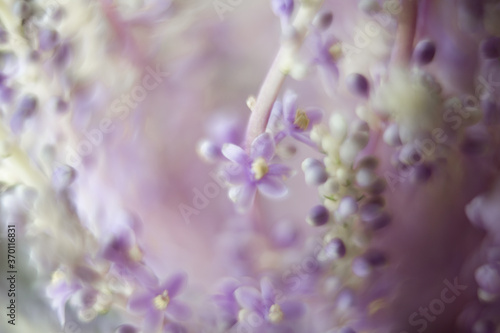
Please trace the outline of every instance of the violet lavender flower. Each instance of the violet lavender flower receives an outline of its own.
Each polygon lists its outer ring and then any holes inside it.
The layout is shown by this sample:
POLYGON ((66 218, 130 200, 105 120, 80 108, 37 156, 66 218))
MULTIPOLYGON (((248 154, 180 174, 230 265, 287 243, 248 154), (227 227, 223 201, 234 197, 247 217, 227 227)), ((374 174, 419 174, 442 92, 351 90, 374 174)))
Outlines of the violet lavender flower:
POLYGON ((284 295, 280 295, 273 286, 269 278, 263 278, 260 282, 260 289, 249 286, 244 286, 236 289, 234 293, 237 301, 241 308, 238 317, 238 325, 244 327, 252 332, 293 332, 292 326, 295 321, 299 320, 304 313, 305 309, 304 305, 300 302, 282 299, 284 295))
POLYGON ((222 154, 233 163, 235 163, 225 169, 225 174, 229 183, 235 185, 229 189, 229 196, 236 204, 239 209, 244 210, 248 210, 252 204, 257 190, 264 195, 273 198, 279 198, 287 195, 287 189, 282 180, 291 176, 291 169, 284 165, 271 162, 275 154, 275 143, 273 137, 268 133, 263 133, 254 140, 250 148, 250 154, 246 153, 242 148, 233 144, 227 144, 222 147, 222 154))
POLYGON ((122 231, 118 231, 116 236, 113 237, 109 243, 104 249, 102 255, 103 258, 109 260, 112 264, 112 269, 116 270, 119 274, 133 277, 139 281, 148 285, 154 285, 158 283, 158 279, 154 274, 142 261, 142 252, 138 245, 134 243, 133 235, 130 230, 126 229, 122 231))
POLYGON ((142 292, 138 292, 132 295, 129 300, 128 305, 129 310, 139 314, 145 314, 144 331, 153 333, 157 332, 162 328, 169 324, 178 320, 183 321, 189 319, 191 312, 188 306, 181 301, 175 299, 185 286, 186 278, 185 274, 180 273, 174 275, 154 288, 150 288, 142 292), (167 318, 167 324, 163 322, 167 318))
MULTIPOLYGON (((500 330, 500 53, 500 5, 494 0, 329 0, 215 1, 195 0, 73 0, 69 1, 2 0, 0 11, 0 234, 7 234, 9 258, 0 262, 3 271, 16 271, 15 315, 10 308, 7 319, 0 322, 0 331, 126 333, 413 333, 494 333, 500 330), (124 210, 142 217, 135 226, 122 222, 124 210), (215 163, 222 176, 198 160, 195 148, 204 159, 215 163), (302 166, 304 177, 283 181, 302 166), (189 223, 179 207, 196 216, 196 223, 189 223), (221 194, 228 184, 232 202, 221 194), (220 290, 213 286, 220 279, 228 281, 220 290), (209 137, 195 147, 203 130, 209 137), (315 108, 300 108, 302 100, 315 108), (187 271, 166 279, 172 271, 187 271), (39 289, 48 297, 36 297, 39 289)), ((0 290, 14 288, 4 278, 0 290)))
POLYGON ((278 143, 283 140, 286 136, 290 136, 295 139, 311 146, 315 147, 315 143, 309 138, 309 133, 313 126, 321 122, 323 115, 323 111, 316 108, 309 108, 301 109, 297 107, 297 95, 291 91, 286 91, 282 102, 278 101, 275 102, 271 113, 271 119, 268 125, 268 128, 273 131, 278 131, 275 135, 275 142, 278 143))

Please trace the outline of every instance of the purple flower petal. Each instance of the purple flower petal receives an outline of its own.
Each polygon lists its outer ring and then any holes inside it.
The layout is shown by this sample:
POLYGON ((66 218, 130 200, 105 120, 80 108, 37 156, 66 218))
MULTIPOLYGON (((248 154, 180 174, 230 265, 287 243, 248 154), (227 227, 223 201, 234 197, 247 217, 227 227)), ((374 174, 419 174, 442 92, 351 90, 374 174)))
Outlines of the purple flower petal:
POLYGON ((283 182, 275 177, 266 177, 260 181, 257 186, 260 192, 264 195, 268 197, 275 198, 279 198, 283 197, 288 193, 288 189, 283 182))
POLYGON ((152 287, 158 285, 158 279, 157 277, 151 269, 144 265, 140 263, 137 263, 129 267, 129 270, 132 275, 137 279, 137 281, 144 285, 148 287, 152 287))
POLYGON ((163 332, 164 333, 187 333, 188 331, 182 326, 178 324, 174 323, 170 323, 166 325, 165 326, 163 332))
POLYGON ((191 316, 192 314, 190 309, 187 305, 180 301, 171 299, 170 302, 167 307, 166 312, 169 316, 171 316, 177 320, 184 321, 188 320, 191 316))
POLYGON ((306 131, 307 131, 311 130, 314 125, 320 122, 321 122, 324 113, 321 109, 313 108, 308 108, 304 111, 309 121, 309 123, 306 129, 306 131))
POLYGON ((132 295, 129 300, 128 305, 128 309, 133 312, 143 313, 147 311, 149 309, 153 308, 153 300, 154 296, 151 293, 147 292, 146 293, 136 294, 132 295))
POLYGON ((305 311, 305 307, 302 303, 294 301, 286 301, 282 303, 281 302, 280 306, 282 313, 283 311, 284 317, 288 320, 289 320, 301 317, 304 313, 305 311))
POLYGON ((292 168, 282 164, 270 164, 269 167, 267 175, 272 176, 277 176, 282 177, 282 176, 286 177, 290 177, 292 174, 292 168))
POLYGON ((56 285, 52 285, 47 288, 46 294, 48 298, 52 299, 51 303, 53 308, 56 310, 57 317, 62 325, 65 321, 65 310, 67 302, 74 293, 81 289, 81 286, 75 283, 68 284, 67 282, 63 282, 56 285))
POLYGON ((253 203, 257 188, 254 184, 246 184, 241 186, 230 188, 230 196, 234 201, 240 210, 245 211, 250 208, 253 203))
POLYGON ((245 182, 247 178, 247 175, 244 168, 241 165, 233 163, 229 163, 231 164, 227 166, 221 171, 221 177, 223 177, 224 181, 234 185, 239 184, 241 184, 245 182))
POLYGON ((284 118, 288 123, 293 124, 295 120, 296 112, 297 108, 296 104, 297 96, 294 92, 290 91, 286 91, 283 98, 283 112, 284 118))
POLYGON ((253 287, 246 286, 238 288, 235 292, 235 297, 240 306, 247 309, 253 310, 257 312, 260 312, 262 305, 262 300, 260 291, 253 287))
POLYGON ((283 106, 281 102, 280 101, 276 101, 273 105, 273 106, 269 119, 267 127, 267 129, 271 130, 271 131, 278 128, 283 116, 283 106))
POLYGON ((145 317, 144 330, 146 332, 158 332, 161 327, 162 327, 164 318, 164 312, 155 309, 148 312, 145 317))
POLYGON ((170 298, 174 298, 186 285, 187 277, 185 273, 177 273, 169 278, 166 282, 162 284, 160 292, 163 292, 163 290, 167 290, 170 298))
POLYGON ((275 150, 275 145, 274 140, 271 134, 267 133, 263 133, 257 137, 253 142, 251 146, 251 155, 252 159, 255 159, 261 157, 268 161, 274 156, 275 150))
POLYGON ((339 75, 339 71, 337 66, 333 62, 330 61, 319 64, 318 71, 321 80, 323 85, 330 95, 336 89, 338 81, 339 75))
POLYGON ((245 165, 250 163, 250 160, 248 156, 244 150, 240 147, 233 144, 224 144, 222 148, 222 153, 225 157, 231 161, 240 165, 245 165))
POLYGON ((265 304, 268 308, 269 307, 275 302, 276 294, 270 279, 266 277, 262 279, 260 284, 262 296, 265 304))

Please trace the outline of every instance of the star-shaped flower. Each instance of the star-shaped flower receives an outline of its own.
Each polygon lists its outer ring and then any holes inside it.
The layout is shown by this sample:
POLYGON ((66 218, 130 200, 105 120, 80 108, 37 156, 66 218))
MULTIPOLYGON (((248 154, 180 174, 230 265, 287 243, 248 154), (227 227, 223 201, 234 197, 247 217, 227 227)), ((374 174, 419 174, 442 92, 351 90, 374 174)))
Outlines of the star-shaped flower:
POLYGON ((278 129, 278 133, 274 136, 277 143, 279 142, 287 136, 291 136, 297 140, 314 147, 316 146, 310 138, 308 133, 314 125, 320 122, 323 116, 323 112, 319 109, 315 108, 304 108, 306 109, 297 108, 297 95, 291 91, 286 91, 282 102, 278 101, 274 103, 270 121, 268 128, 272 130, 278 129))
POLYGON ((130 311, 145 315, 144 330, 152 333, 157 332, 164 327, 164 321, 165 317, 171 320, 179 320, 183 321, 188 319, 191 314, 190 309, 182 302, 175 299, 175 298, 185 286, 186 278, 185 274, 180 273, 174 275, 164 282, 153 288, 148 289, 143 292, 134 294, 129 298, 128 307, 130 311))
POLYGON ((224 170, 225 177, 229 183, 234 185, 229 190, 229 196, 236 204, 239 210, 245 211, 252 205, 257 189, 263 194, 269 197, 276 198, 286 196, 288 189, 282 181, 291 175, 291 169, 283 164, 270 164, 275 152, 275 143, 273 137, 268 133, 263 133, 256 138, 251 145, 250 154, 248 154, 240 147, 233 144, 227 144, 223 146, 222 151, 223 155, 233 163, 224 170))

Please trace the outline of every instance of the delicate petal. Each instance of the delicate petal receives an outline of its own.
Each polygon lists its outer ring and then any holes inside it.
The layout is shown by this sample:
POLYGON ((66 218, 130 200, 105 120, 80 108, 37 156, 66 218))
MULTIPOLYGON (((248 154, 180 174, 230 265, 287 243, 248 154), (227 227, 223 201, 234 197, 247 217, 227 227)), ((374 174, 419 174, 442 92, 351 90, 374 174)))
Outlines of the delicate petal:
POLYGON ((300 317, 304 314, 305 310, 305 306, 302 303, 294 301, 286 301, 282 303, 280 303, 280 305, 281 309, 286 319, 289 320, 295 319, 300 317))
POLYGON ((148 309, 152 309, 153 307, 153 300, 154 296, 151 293, 147 292, 146 293, 136 294, 132 295, 129 299, 128 305, 128 309, 133 312, 143 313, 147 311, 148 309))
POLYGON ((293 172, 292 168, 282 164, 271 164, 270 166, 269 164, 269 169, 267 175, 272 176, 284 177, 288 177, 292 176, 293 172))
POLYGON ((158 278, 150 268, 141 263, 138 263, 131 266, 130 266, 129 270, 132 275, 137 279, 137 281, 147 287, 153 287, 158 285, 158 278))
POLYGON ((297 105, 296 106, 297 95, 293 92, 289 90, 285 92, 283 99, 283 114, 285 119, 288 123, 293 124, 295 120, 297 105))
POLYGON ((265 177, 257 185, 260 192, 264 195, 273 198, 279 198, 283 197, 288 193, 288 189, 283 182, 275 177, 265 177))
POLYGON ((177 320, 184 321, 188 320, 191 317, 192 313, 189 307, 184 303, 180 301, 171 299, 170 302, 167 307, 166 311, 167 315, 171 316, 177 320))
POLYGON ((68 284, 67 281, 56 285, 52 285, 48 287, 46 293, 47 297, 52 299, 51 304, 54 309, 55 310, 60 323, 64 325, 65 319, 65 312, 66 304, 72 295, 80 289, 81 289, 81 286, 76 284, 68 284))
POLYGON ((164 313, 163 311, 159 311, 155 309, 148 312, 145 317, 144 330, 146 332, 158 332, 159 330, 162 326, 163 325, 164 313))
POLYGON ((263 277, 265 278, 261 279, 260 285, 261 289, 262 297, 266 306, 266 307, 270 307, 271 305, 275 303, 276 294, 271 281, 268 277, 263 277))
POLYGON ((235 184, 233 185, 244 183, 247 178, 247 176, 245 170, 241 165, 233 163, 230 164, 230 165, 224 168, 221 172, 221 177, 223 177, 225 181, 229 183, 230 184, 235 184))
POLYGON ((322 83, 327 93, 331 95, 335 90, 337 86, 339 76, 339 72, 337 66, 332 62, 327 62, 319 65, 318 70, 319 75, 322 83))
POLYGON ((253 203, 255 195, 257 188, 254 184, 245 184, 245 185, 234 187, 229 190, 229 195, 231 199, 235 202, 239 210, 246 211, 250 208, 253 203))
POLYGON ((275 130, 279 128, 280 122, 283 118, 283 106, 281 102, 280 101, 276 101, 273 105, 273 106, 269 119, 267 127, 267 129, 271 131, 275 130))
POLYGON ((160 293, 164 290, 167 290, 170 298, 172 298, 176 296, 186 285, 187 279, 187 275, 184 273, 177 273, 169 278, 166 282, 162 284, 160 293))
POLYGON ((251 162, 248 156, 244 150, 240 147, 233 144, 224 144, 222 148, 222 153, 226 158, 235 163, 242 165, 246 165, 251 162))
POLYGON ((235 292, 235 297, 240 306, 246 309, 253 310, 260 313, 262 309, 262 299, 260 291, 253 287, 245 286, 238 288, 235 292))
POLYGON ((314 125, 319 123, 322 120, 324 113, 321 109, 313 108, 308 108, 304 111, 309 121, 309 123, 305 131, 307 131, 311 130, 314 125))
POLYGON ((252 143, 251 148, 251 155, 252 159, 255 159, 261 157, 268 161, 274 156, 275 150, 275 143, 273 138, 270 133, 263 133, 257 137, 252 143))
POLYGON ((187 329, 181 325, 174 323, 168 323, 164 328, 163 333, 188 333, 187 329))
POLYGON ((289 131, 284 130, 282 131, 281 131, 276 134, 275 133, 274 140, 276 145, 280 143, 287 135, 287 132, 289 131))

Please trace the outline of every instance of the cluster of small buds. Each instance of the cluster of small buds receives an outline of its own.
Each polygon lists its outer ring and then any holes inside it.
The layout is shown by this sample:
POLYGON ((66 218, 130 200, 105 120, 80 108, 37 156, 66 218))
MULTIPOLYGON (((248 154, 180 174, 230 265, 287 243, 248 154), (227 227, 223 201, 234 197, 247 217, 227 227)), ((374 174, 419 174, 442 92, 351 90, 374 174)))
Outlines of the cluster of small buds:
MULTIPOLYGON (((412 252, 396 253, 400 248, 379 242, 386 235, 411 230, 394 198, 395 183, 410 179, 400 196, 408 199, 407 192, 431 189, 447 171, 458 175, 449 178, 456 188, 468 190, 467 178, 477 166, 483 184, 497 176, 500 162, 497 152, 500 102, 492 86, 500 54, 500 31, 494 1, 458 0, 459 25, 472 34, 483 29, 475 57, 457 56, 450 64, 475 59, 470 68, 489 80, 473 96, 461 94, 470 84, 453 85, 448 72, 435 69, 443 63, 444 54, 462 44, 458 37, 441 46, 438 34, 429 34, 420 25, 437 19, 427 13, 442 5, 442 12, 452 2, 358 0, 353 7, 358 9, 365 33, 329 8, 349 9, 350 2, 271 0, 270 8, 281 22, 281 47, 257 97, 248 97, 247 105, 251 112, 246 135, 240 120, 222 113, 207 122, 208 138, 199 143, 197 151, 204 160, 215 164, 229 187, 228 196, 242 215, 234 216, 226 211, 209 214, 225 221, 214 227, 215 266, 230 266, 221 275, 231 272, 239 278, 228 281, 208 302, 198 305, 202 288, 193 283, 185 294, 187 276, 182 272, 163 279, 152 265, 140 236, 139 220, 120 206, 123 193, 104 192, 98 155, 115 147, 104 143, 94 157, 84 158, 81 167, 61 163, 61 153, 76 126, 85 131, 95 119, 91 117, 108 103, 106 84, 120 92, 135 80, 121 77, 137 75, 135 66, 148 64, 150 60, 134 42, 132 26, 148 27, 173 4, 171 18, 186 23, 183 10, 188 1, 156 1, 134 2, 123 17, 119 11, 125 1, 102 1, 88 7, 86 1, 7 0, 0 8, 0 220, 15 225, 30 244, 29 254, 45 287, 46 295, 62 325, 66 320, 66 310, 74 311, 83 324, 109 314, 117 333, 256 332, 326 332, 330 333, 395 332, 393 323, 363 321, 385 307, 394 291, 404 297, 412 292, 397 288, 407 280, 412 252), (318 189, 319 199, 301 219, 317 229, 306 228, 286 218, 266 223, 271 215, 254 202, 257 195, 283 199, 289 191, 286 181, 295 171, 284 162, 298 151, 309 155, 301 165, 307 185, 318 189), (335 113, 327 114, 320 108, 300 105, 306 98, 288 88, 285 79, 302 80, 312 74, 315 68, 326 93, 314 95, 320 103, 335 104, 335 113), (106 77, 99 72, 116 60, 115 55, 87 62, 90 53, 99 55, 117 51, 127 58, 119 72, 106 77), (85 17, 92 33, 75 34, 68 18, 85 17), (355 32, 354 42, 367 42, 361 48, 349 46, 341 30, 333 32, 338 20, 339 25, 355 32), (89 204, 93 186, 100 188, 103 204, 89 204), (312 56, 301 59, 302 43, 312 43, 312 56), (395 286, 386 287, 376 283, 378 276, 395 286), (90 49, 72 47, 77 44, 90 45, 90 49)), ((430 204, 422 219, 441 219, 440 210, 458 210, 475 195, 462 214, 450 214, 450 219, 464 215, 482 232, 465 241, 468 250, 456 249, 457 262, 475 284, 477 296, 464 295, 440 320, 456 317, 464 304, 469 303, 458 320, 467 321, 465 332, 490 333, 497 331, 500 290, 500 243, 498 226, 500 182, 489 187, 473 183, 470 194, 449 198, 453 205, 436 208, 430 204), (481 247, 468 263, 460 252, 481 247)), ((408 329, 406 314, 389 307, 389 320, 408 329)), ((420 251, 427 240, 418 235, 414 248, 420 251)), ((435 268, 423 259, 418 269, 435 268)), ((155 183, 153 194, 167 192, 155 183)), ((446 231, 448 221, 435 221, 446 231)), ((189 104, 185 94, 180 94, 183 104, 189 104)), ((444 24, 443 34, 453 30, 444 24)), ((131 195, 122 201, 139 200, 131 195)), ((197 72, 201 62, 194 58, 197 72)), ((422 223, 425 232, 433 229, 422 223)))
POLYGON ((335 258, 344 258, 346 262, 352 262, 352 272, 361 277, 368 275, 358 267, 364 263, 369 267, 379 267, 379 262, 375 263, 363 259, 369 252, 363 253, 368 250, 370 234, 387 226, 391 221, 390 215, 384 207, 384 200, 382 196, 385 189, 385 182, 376 172, 378 161, 373 155, 360 156, 369 141, 370 132, 368 124, 363 121, 354 121, 349 128, 346 118, 338 113, 331 115, 329 124, 330 130, 324 125, 319 125, 314 128, 310 137, 316 142, 325 156, 323 161, 311 158, 304 160, 302 166, 307 184, 318 187, 322 205, 313 207, 307 221, 314 226, 328 225, 327 233, 324 238, 325 250, 319 255, 325 257, 329 255, 335 258))

